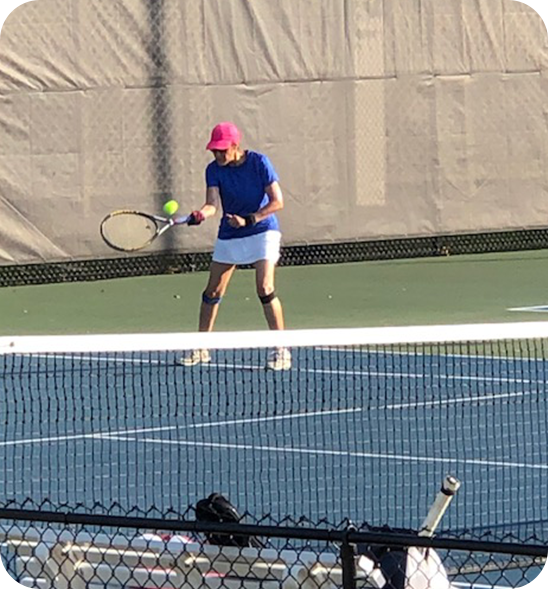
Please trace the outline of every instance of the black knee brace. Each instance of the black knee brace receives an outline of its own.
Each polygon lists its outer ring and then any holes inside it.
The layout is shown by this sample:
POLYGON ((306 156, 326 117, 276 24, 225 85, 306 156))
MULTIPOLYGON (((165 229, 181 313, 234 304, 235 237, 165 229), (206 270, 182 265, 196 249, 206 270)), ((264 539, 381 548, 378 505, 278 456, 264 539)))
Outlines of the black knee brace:
POLYGON ((273 292, 267 295, 263 296, 259 296, 260 302, 264 305, 271 303, 277 296, 276 292, 274 290, 273 292))

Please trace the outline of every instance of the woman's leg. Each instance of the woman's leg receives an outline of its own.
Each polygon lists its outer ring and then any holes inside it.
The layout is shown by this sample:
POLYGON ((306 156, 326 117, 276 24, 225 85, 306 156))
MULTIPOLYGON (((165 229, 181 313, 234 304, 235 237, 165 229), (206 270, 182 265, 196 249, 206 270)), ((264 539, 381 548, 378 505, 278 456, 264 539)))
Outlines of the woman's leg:
POLYGON ((280 301, 275 292, 274 278, 275 270, 275 263, 267 260, 261 260, 255 263, 256 277, 256 284, 257 294, 262 303, 265 317, 269 328, 273 330, 283 330, 285 326, 282 306, 280 301))
MULTIPOLYGON (((257 293, 262 303, 265 317, 271 330, 284 330, 284 320, 282 306, 280 301, 275 292, 274 281, 275 264, 272 261, 262 260, 255 264, 257 293)), ((267 367, 273 370, 290 370, 292 363, 291 354, 288 348, 282 347, 278 347, 269 353, 267 361, 267 367)))
POLYGON ((212 331, 218 312, 219 303, 225 293, 235 268, 235 265, 212 262, 210 268, 210 273, 208 283, 202 297, 199 321, 199 331, 206 332, 212 331))
MULTIPOLYGON (((199 331, 212 331, 218 311, 220 301, 226 290, 231 277, 235 268, 234 265, 212 262, 210 269, 210 273, 208 283, 202 297, 199 320, 199 331)), ((194 366, 198 364, 206 364, 212 360, 208 349, 192 349, 184 352, 179 362, 186 366, 194 366)))

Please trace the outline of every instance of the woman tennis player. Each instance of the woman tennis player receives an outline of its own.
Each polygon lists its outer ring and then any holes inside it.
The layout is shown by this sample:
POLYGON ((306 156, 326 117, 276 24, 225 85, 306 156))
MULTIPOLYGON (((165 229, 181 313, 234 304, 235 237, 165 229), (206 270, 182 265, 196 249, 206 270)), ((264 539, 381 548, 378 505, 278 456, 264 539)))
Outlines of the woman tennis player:
MULTIPOLYGON (((220 303, 235 269, 236 265, 253 265, 255 269, 257 294, 262 304, 266 320, 270 329, 277 330, 285 329, 282 307, 275 291, 274 281, 275 267, 279 258, 281 236, 278 220, 275 213, 283 208, 283 198, 276 171, 267 156, 250 150, 243 150, 240 145, 241 135, 237 127, 228 121, 214 126, 207 149, 211 151, 215 159, 206 167, 206 200, 201 209, 191 213, 190 225, 198 225, 215 214, 220 202, 223 213, 213 254, 208 283, 202 295, 199 323, 199 331, 209 331, 213 329, 220 303)), ((288 370, 291 366, 291 355, 287 348, 277 348, 269 354, 267 367, 276 370, 288 370)), ((182 363, 188 366, 210 362, 209 350, 192 350, 182 358, 182 363)))

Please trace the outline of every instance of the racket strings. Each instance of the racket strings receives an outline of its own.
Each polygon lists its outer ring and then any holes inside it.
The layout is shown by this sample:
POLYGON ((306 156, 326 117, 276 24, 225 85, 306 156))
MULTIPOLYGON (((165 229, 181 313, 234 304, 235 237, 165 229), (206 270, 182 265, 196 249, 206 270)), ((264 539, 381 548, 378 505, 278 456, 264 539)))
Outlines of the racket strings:
POLYGON ((103 236, 108 243, 114 247, 128 251, 139 249, 147 245, 153 240, 157 233, 157 225, 154 220, 142 215, 131 212, 125 213, 126 212, 112 215, 105 220, 102 225, 102 232, 103 236))

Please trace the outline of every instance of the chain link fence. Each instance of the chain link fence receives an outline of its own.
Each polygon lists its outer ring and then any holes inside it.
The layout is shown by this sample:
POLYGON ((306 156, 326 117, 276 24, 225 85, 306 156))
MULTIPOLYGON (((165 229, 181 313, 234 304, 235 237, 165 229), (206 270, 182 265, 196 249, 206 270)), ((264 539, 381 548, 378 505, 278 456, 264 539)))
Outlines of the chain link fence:
MULTIPOLYGON (((391 260, 411 258, 434 257, 479 253, 491 253, 548 249, 548 229, 532 230, 397 239, 302 245, 282 247, 280 266, 335 264, 375 260, 391 260)), ((211 261, 211 252, 182 253, 174 252, 134 255, 119 258, 72 261, 53 263, 0 266, 0 287, 4 287, 56 283, 96 281, 126 277, 160 275, 207 271, 211 261)))
POLYGON ((49 512, 2 509, 0 513, 0 536, 2 560, 11 576, 25 586, 46 589, 114 588, 227 589, 251 588, 286 589, 374 588, 379 589, 446 589, 484 585, 518 587, 535 579, 544 565, 548 548, 542 545, 452 538, 446 535, 436 538, 425 538, 408 531, 383 529, 356 529, 350 525, 343 528, 316 527, 297 522, 219 523, 192 521, 192 513, 186 514, 188 519, 127 517, 60 511, 49 512))

